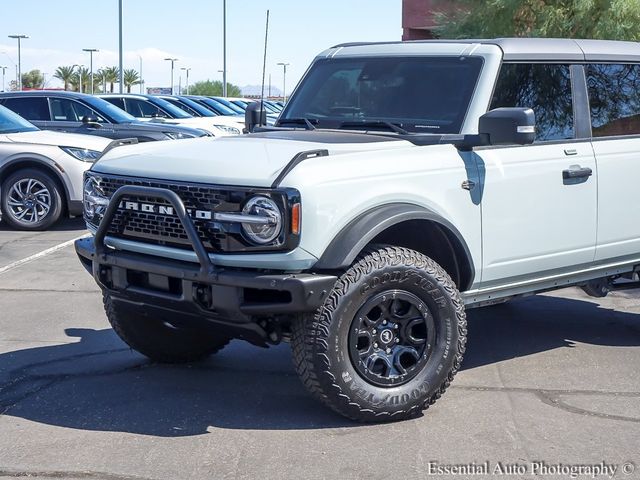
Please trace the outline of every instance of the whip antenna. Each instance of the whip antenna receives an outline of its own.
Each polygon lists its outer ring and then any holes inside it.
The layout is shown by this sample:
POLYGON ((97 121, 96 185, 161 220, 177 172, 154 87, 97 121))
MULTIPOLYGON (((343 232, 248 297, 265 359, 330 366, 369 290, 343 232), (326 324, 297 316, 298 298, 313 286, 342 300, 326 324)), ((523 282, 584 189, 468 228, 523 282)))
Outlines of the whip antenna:
POLYGON ((267 10, 266 15, 265 41, 264 46, 264 53, 263 68, 262 77, 261 96, 260 115, 259 113, 260 121, 260 125, 262 125, 262 121, 264 109, 264 100, 265 78, 266 69, 267 49, 268 38, 269 22, 269 10, 267 10))

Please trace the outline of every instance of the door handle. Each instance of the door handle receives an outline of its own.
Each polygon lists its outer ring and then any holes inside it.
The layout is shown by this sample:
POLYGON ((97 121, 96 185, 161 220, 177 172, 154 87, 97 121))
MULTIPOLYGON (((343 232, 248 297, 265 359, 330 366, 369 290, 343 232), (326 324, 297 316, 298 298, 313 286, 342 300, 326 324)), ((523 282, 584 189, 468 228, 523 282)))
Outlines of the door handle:
POLYGON ((582 178, 587 178, 593 175, 592 169, 587 167, 580 167, 579 165, 575 165, 567 169, 563 170, 562 174, 563 176, 563 180, 577 179, 582 178))

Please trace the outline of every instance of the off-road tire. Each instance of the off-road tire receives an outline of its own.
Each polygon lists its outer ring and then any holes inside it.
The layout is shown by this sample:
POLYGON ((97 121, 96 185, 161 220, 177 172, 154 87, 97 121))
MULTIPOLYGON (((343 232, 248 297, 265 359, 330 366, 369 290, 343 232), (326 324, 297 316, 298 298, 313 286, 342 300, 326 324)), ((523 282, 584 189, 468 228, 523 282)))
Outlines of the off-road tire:
POLYGON ((385 247, 365 252, 339 279, 323 304, 315 314, 306 316, 292 324, 292 347, 294 364, 303 383, 311 394, 333 410, 350 419, 365 422, 375 422, 401 420, 415 417, 435 402, 447 389, 461 365, 466 345, 467 330, 465 309, 456 286, 444 269, 426 255, 405 248, 385 247), (387 388, 373 384, 358 373, 351 359, 347 339, 355 314, 365 302, 384 291, 405 291, 418 297, 430 310, 437 332, 435 346, 425 365, 414 378, 401 385, 387 388))
POLYGON ((107 317, 113 329, 122 340, 134 350, 159 363, 182 363, 199 361, 219 351, 230 342, 230 338, 199 329, 176 328, 168 326, 165 320, 135 313, 118 302, 114 302, 110 295, 104 293, 103 298, 104 307, 107 317))
POLYGON ((0 206, 2 210, 2 220, 13 228, 20 230, 31 231, 37 231, 46 230, 57 222, 64 213, 64 202, 63 204, 64 193, 60 189, 59 184, 48 174, 37 169, 31 168, 26 168, 17 171, 8 176, 2 184, 0 191, 0 206), (14 217, 9 204, 12 185, 19 181, 32 179, 45 186, 49 193, 47 198, 50 204, 48 213, 38 221, 31 222, 23 221, 14 217))

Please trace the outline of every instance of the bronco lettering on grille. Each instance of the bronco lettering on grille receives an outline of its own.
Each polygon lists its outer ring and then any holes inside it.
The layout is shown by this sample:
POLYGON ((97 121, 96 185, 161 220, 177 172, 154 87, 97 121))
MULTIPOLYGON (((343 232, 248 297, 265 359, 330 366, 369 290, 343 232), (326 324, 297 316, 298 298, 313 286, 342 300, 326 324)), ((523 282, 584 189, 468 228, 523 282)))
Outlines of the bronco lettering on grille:
MULTIPOLYGON (((119 208, 123 210, 133 211, 147 213, 152 213, 170 216, 176 216, 174 208, 170 206, 146 203, 130 201, 123 201, 119 204, 119 208)), ((211 211, 187 209, 187 212, 191 217, 202 220, 213 220, 213 214, 211 211)))

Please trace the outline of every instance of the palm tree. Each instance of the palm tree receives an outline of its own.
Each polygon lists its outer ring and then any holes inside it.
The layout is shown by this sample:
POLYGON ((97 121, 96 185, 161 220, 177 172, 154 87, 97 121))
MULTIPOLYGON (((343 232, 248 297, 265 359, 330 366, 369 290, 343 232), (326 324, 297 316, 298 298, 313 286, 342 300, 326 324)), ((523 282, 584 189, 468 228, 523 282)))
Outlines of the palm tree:
POLYGON ((113 93, 114 89, 114 85, 119 79, 119 71, 118 67, 114 66, 112 67, 108 67, 103 70, 105 76, 106 82, 110 84, 110 93, 113 93))
POLYGON ((64 82, 64 90, 68 90, 70 84, 73 78, 74 74, 74 66, 59 66, 54 73, 54 77, 64 82))
POLYGON ((127 93, 131 93, 131 88, 132 86, 140 84, 140 78, 138 72, 134 69, 128 69, 124 71, 123 82, 127 89, 127 93))
POLYGON ((103 69, 98 69, 94 74, 94 86, 95 90, 104 93, 106 93, 106 78, 103 69))
POLYGON ((82 83, 82 92, 86 93, 90 91, 90 72, 87 67, 81 66, 83 67, 78 67, 78 69, 74 71, 72 78, 70 82, 73 87, 73 90, 78 91, 80 90, 80 79, 82 83))

